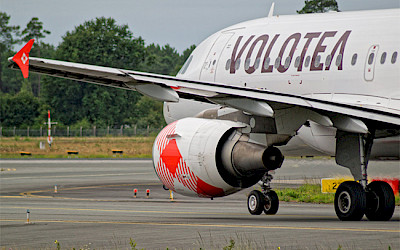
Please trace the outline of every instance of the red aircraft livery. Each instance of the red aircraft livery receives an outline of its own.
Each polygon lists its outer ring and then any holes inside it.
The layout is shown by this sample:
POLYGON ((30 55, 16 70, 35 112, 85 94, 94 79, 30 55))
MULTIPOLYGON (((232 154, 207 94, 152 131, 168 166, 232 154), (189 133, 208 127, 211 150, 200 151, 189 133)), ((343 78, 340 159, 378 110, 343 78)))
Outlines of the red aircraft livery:
POLYGON ((225 196, 224 191, 205 182, 195 175, 187 165, 179 150, 176 139, 171 139, 175 134, 176 126, 177 122, 175 122, 170 124, 161 131, 156 140, 156 145, 160 154, 160 157, 155 169, 157 174, 164 184, 171 190, 176 191, 176 182, 180 183, 186 188, 194 192, 193 194, 203 197, 216 197, 225 196))

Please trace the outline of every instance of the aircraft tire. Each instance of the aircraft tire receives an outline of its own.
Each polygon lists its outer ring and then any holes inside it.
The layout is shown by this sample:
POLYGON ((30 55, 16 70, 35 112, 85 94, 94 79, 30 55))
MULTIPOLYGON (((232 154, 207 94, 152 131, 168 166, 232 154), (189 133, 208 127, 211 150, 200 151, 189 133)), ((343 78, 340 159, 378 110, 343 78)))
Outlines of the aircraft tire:
POLYGON ((268 215, 272 215, 276 214, 279 208, 279 200, 278 196, 275 191, 271 190, 266 194, 265 195, 264 205, 263 207, 264 213, 268 215))
POLYGON ((262 213, 264 206, 264 196, 261 192, 257 190, 252 190, 248 196, 247 202, 248 210, 252 215, 259 215, 262 213))
POLYGON ((367 189, 367 206, 365 214, 368 219, 372 221, 385 221, 390 220, 394 212, 395 206, 395 199, 393 191, 389 184, 385 182, 381 181, 375 181, 368 184, 367 189))
POLYGON ((366 207, 366 193, 363 188, 358 182, 352 181, 347 181, 340 184, 335 194, 334 205, 336 214, 340 220, 345 221, 357 221, 361 220, 365 213, 366 207))

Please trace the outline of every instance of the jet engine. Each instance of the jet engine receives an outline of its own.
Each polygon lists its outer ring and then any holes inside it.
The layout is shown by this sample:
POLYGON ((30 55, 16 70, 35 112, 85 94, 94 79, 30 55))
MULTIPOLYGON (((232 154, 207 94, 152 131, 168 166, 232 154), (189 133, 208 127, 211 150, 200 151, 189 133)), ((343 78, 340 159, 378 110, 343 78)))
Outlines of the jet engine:
POLYGON ((247 136, 239 131, 247 125, 238 122, 195 118, 184 118, 168 125, 158 135, 153 146, 153 162, 156 173, 166 187, 174 191, 188 196, 213 197, 221 197, 251 186, 258 182, 267 171, 279 168, 283 161, 283 156, 277 148, 264 146, 251 142, 247 136))

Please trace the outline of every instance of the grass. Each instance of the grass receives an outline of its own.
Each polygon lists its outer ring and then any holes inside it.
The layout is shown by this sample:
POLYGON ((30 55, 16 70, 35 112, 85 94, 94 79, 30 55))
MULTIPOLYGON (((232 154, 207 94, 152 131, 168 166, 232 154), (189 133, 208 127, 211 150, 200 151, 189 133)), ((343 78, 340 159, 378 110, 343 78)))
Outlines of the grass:
MULTIPOLYGON (((321 185, 317 184, 305 184, 296 189, 291 188, 279 189, 275 190, 278 196, 280 201, 293 202, 304 202, 308 203, 329 204, 334 203, 334 199, 335 195, 334 193, 321 193, 321 185)), ((400 199, 399 195, 395 195, 395 202, 396 206, 400 206, 400 199)))
POLYGON ((294 202, 320 203, 334 203, 334 193, 321 193, 321 186, 317 184, 305 184, 297 188, 291 188, 279 189, 275 190, 278 196, 281 201, 294 202))
POLYGON ((109 158, 113 157, 112 149, 123 150, 123 158, 151 158, 152 147, 155 137, 55 137, 51 149, 48 146, 46 137, 1 137, 0 144, 0 158, 68 158, 67 150, 79 151, 78 158, 109 158), (20 151, 26 151, 32 153, 32 156, 21 156, 20 151), (44 150, 39 148, 40 142, 44 142, 46 147, 44 150))

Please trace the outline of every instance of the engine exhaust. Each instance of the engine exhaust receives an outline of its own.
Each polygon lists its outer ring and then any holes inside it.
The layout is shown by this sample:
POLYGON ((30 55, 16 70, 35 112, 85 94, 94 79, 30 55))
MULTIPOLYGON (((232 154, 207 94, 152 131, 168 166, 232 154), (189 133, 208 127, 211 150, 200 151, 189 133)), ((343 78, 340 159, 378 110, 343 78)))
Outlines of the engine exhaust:
POLYGON ((221 164, 218 168, 224 180, 229 184, 236 187, 242 187, 242 188, 251 186, 258 182, 267 171, 274 170, 281 167, 284 157, 278 148, 272 147, 268 147, 246 141, 238 140, 226 140, 221 149, 220 160, 221 164))

